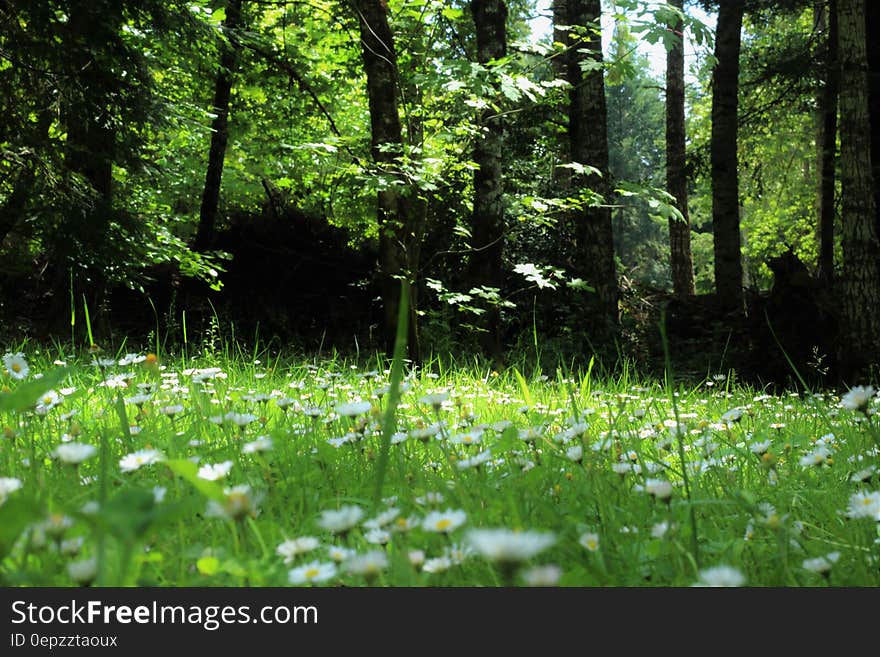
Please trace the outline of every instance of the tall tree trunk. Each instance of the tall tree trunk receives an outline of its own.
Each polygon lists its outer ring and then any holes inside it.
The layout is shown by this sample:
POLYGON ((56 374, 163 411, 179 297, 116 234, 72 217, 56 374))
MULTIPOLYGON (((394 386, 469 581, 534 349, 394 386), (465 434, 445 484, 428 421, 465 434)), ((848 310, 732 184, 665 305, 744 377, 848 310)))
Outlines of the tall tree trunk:
MULTIPOLYGON (((557 53, 552 60, 554 74, 556 78, 568 80, 573 54, 570 49, 571 43, 570 33, 567 28, 569 25, 568 0, 552 0, 552 17, 554 42, 561 44, 563 48, 562 52, 557 53)), ((555 165, 551 175, 554 189, 559 190, 558 196, 567 195, 571 182, 571 169, 555 165)), ((562 139, 557 154, 560 163, 566 163, 570 161, 570 146, 562 139)))
MULTIPOLYGON (((674 294, 679 297, 695 295, 695 284, 690 239, 686 164, 685 133, 684 37, 682 20, 668 27, 679 37, 667 52, 666 79, 666 190, 675 198, 677 207, 683 216, 683 222, 669 218, 670 260, 674 294)), ((683 0, 673 0, 670 4, 683 11, 683 0)))
POLYGON ((223 25, 224 36, 228 41, 221 44, 220 64, 216 79, 213 103, 213 112, 215 116, 212 123, 212 134, 205 180, 201 202, 199 223, 193 246, 195 250, 204 251, 212 241, 216 224, 223 168, 228 139, 229 106, 239 49, 235 33, 241 24, 242 0, 228 0, 223 25))
MULTIPOLYGON (((354 4, 358 17, 363 59, 367 78, 367 87, 371 125, 372 157, 377 166, 390 176, 405 182, 399 168, 398 159, 403 153, 402 129, 398 107, 399 101, 398 86, 399 74, 394 42, 387 15, 388 9, 385 0, 356 0, 354 4)), ((424 217, 423 202, 416 198, 416 189, 399 190, 401 186, 390 186, 378 193, 377 217, 379 228, 380 291, 383 304, 383 333, 387 354, 393 354, 402 277, 413 279, 417 272, 424 217)), ((411 286, 408 346, 410 358, 418 361, 420 354, 415 287, 411 286)))
POLYGON ((833 280, 834 270, 835 177, 836 171, 838 92, 839 84, 839 67, 837 51, 838 29, 837 0, 829 0, 826 20, 826 7, 817 6, 817 28, 826 32, 824 85, 818 96, 819 107, 818 120, 818 161, 819 183, 818 205, 819 251, 818 273, 820 280, 829 285, 833 280))
POLYGON ((865 0, 838 0, 840 79, 840 132, 841 148, 840 167, 842 187, 842 230, 843 264, 840 286, 843 332, 839 341, 841 373, 853 383, 868 373, 868 366, 880 361, 880 245, 878 239, 871 159, 871 130, 869 115, 865 0))
MULTIPOLYGON (((587 33, 583 34, 568 68, 568 76, 571 86, 569 117, 569 131, 572 162, 588 165, 597 169, 601 175, 587 174, 571 177, 576 195, 579 188, 587 187, 607 200, 611 189, 609 183, 609 158, 607 134, 607 117, 603 68, 594 64, 603 62, 600 30, 601 0, 568 0, 570 25, 587 28, 587 33), (588 72, 583 72, 582 65, 588 65, 588 72)), ((618 319, 618 289, 610 208, 606 207, 581 207, 574 213, 575 255, 577 274, 596 290, 595 301, 587 311, 586 317, 596 319, 594 328, 601 334, 608 336, 616 331, 618 319)))
POLYGON ((871 146, 872 168, 874 184, 875 212, 877 216, 876 227, 877 232, 880 237, 880 38, 880 3, 876 0, 866 1, 866 21, 867 51, 869 82, 869 116, 871 127, 871 146))
POLYGON ((713 76, 711 144, 711 165, 715 272, 715 284, 720 305, 724 310, 738 314, 743 313, 743 275, 739 213, 737 142, 738 122, 738 86, 741 31, 744 7, 744 0, 727 0, 721 3, 717 20, 715 56, 717 61, 713 76))
MULTIPOLYGON (((505 222, 503 198, 502 157, 504 141, 504 123, 497 110, 487 108, 480 117, 481 134, 477 141, 473 156, 478 168, 474 175, 474 207, 472 219, 472 249, 468 269, 468 278, 472 287, 486 286, 500 289, 502 284, 502 258, 505 222)), ((507 7, 503 0, 472 0, 471 5, 476 34, 478 62, 484 66, 506 56, 506 29, 507 7)), ((500 327, 500 310, 493 305, 485 316, 481 343, 491 356, 497 360, 501 357, 500 327)))

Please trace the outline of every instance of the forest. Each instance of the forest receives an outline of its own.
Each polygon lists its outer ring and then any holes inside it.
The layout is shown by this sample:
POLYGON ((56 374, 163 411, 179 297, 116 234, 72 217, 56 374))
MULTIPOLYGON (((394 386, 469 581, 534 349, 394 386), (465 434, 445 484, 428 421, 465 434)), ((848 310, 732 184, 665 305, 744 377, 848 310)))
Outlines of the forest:
POLYGON ((880 582, 877 397, 873 384, 880 365, 880 43, 880 2, 860 0, 0 0, 0 427, 0 583, 7 585, 575 585, 875 585, 880 582))

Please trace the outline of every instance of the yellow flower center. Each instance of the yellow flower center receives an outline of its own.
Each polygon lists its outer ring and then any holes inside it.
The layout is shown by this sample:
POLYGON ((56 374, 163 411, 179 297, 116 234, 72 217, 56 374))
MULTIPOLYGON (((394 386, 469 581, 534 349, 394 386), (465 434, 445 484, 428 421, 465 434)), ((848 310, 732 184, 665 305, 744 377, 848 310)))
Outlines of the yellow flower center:
POLYGON ((318 576, 320 572, 317 568, 309 568, 309 569, 305 571, 304 575, 306 579, 312 579, 318 576))
POLYGON ((11 366, 12 371, 16 373, 20 373, 22 369, 21 365, 18 363, 13 363, 11 366))
POLYGON ((870 506, 872 502, 873 501, 869 498, 865 498, 862 500, 862 504, 865 506, 870 506))
POLYGON ((596 541, 592 539, 591 539, 586 542, 587 544, 587 548, 592 551, 596 550, 598 546, 596 541))
POLYGON ((435 528, 439 531, 443 531, 447 529, 452 525, 452 521, 448 517, 440 520, 436 523, 435 528))

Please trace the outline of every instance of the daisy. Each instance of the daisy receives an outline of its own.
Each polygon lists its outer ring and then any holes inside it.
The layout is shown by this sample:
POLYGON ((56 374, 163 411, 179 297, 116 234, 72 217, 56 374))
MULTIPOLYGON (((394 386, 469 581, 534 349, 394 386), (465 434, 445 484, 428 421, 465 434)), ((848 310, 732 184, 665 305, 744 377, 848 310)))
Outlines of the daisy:
POLYGON ((866 412, 871 401, 876 393, 875 389, 871 386, 855 386, 848 391, 841 399, 841 406, 850 410, 854 410, 862 412, 866 412))
POLYGON ((746 580, 744 575, 738 570, 732 567, 724 565, 720 565, 715 567, 702 570, 699 574, 699 581, 693 586, 702 587, 739 587, 744 585, 746 580))
POLYGON ((0 505, 2 505, 10 494, 20 489, 22 486, 21 480, 16 478, 0 477, 0 505))
POLYGON ((576 445, 566 450, 566 457, 570 460, 577 463, 581 462, 583 458, 583 447, 580 445, 576 445))
POLYGON ((453 564, 450 558, 445 556, 443 556, 425 560, 422 566, 422 571, 432 574, 435 574, 444 572, 453 566, 453 564))
POLYGON ((847 512, 847 516, 851 518, 869 518, 880 522, 880 491, 868 493, 860 492, 851 495, 847 512))
POLYGON ((388 559, 385 553, 381 551, 376 550, 365 553, 353 555, 344 562, 343 567, 348 572, 357 575, 364 575, 368 577, 372 577, 377 575, 388 567, 388 559))
POLYGON ((551 533, 528 531, 517 532, 506 528, 500 529, 474 529, 467 532, 466 538, 469 544, 485 558, 491 561, 505 563, 512 563, 526 561, 556 543, 556 536, 551 533))
POLYGON ((433 511, 427 514, 422 523, 422 528, 426 531, 438 533, 450 533, 466 522, 467 514, 462 510, 457 510, 447 509, 443 512, 437 511, 433 511))
POLYGON ((97 561, 95 557, 87 559, 68 563, 67 570, 70 577, 78 584, 83 586, 87 586, 93 582, 97 575, 97 561))
POLYGON ((391 508, 384 511, 375 517, 364 522, 364 527, 371 529, 381 528, 395 520, 400 513, 400 510, 396 508, 391 508))
POLYGON ((826 555, 811 559, 807 559, 803 561, 802 565, 804 569, 817 574, 826 575, 831 569, 835 563, 840 559, 840 552, 832 552, 826 555))
POLYGON ((229 473, 233 465, 233 461, 226 461, 216 464, 206 464, 200 467, 197 474, 198 477, 209 481, 216 481, 226 477, 229 473))
POLYGON ((595 533, 589 533, 589 532, 581 535, 579 539, 579 544, 591 552, 596 552, 599 547, 599 535, 595 533))
POLYGON ((416 568, 420 568, 424 564, 426 559, 426 553, 422 550, 410 550, 407 555, 409 562, 412 566, 416 568))
POLYGON ((337 569, 336 564, 325 562, 314 561, 310 563, 294 569, 290 570, 288 574, 288 581, 292 584, 318 583, 326 581, 334 577, 337 573, 337 569))
POLYGON ((490 450, 485 450, 470 458, 460 460, 456 464, 457 468, 461 470, 476 468, 488 462, 492 459, 492 454, 490 450))
POLYGON ((248 516, 253 517, 257 515, 257 507, 259 500, 249 485, 244 484, 224 489, 225 499, 222 504, 210 499, 206 515, 210 517, 220 517, 232 520, 241 520, 248 516))
POLYGON ((273 447, 273 443, 270 437, 266 436, 260 436, 253 441, 244 444, 241 451, 245 454, 252 454, 265 451, 270 451, 273 447))
POLYGON ((800 465, 804 467, 817 466, 821 465, 829 460, 829 458, 832 454, 831 450, 824 446, 819 446, 813 451, 801 457, 799 461, 800 465))
POLYGON ((671 497, 673 488, 671 482, 661 479, 648 478, 645 483, 644 490, 649 494, 660 500, 667 500, 671 497))
POLYGON ((175 404, 162 407, 159 409, 161 413, 173 419, 176 414, 180 413, 184 410, 184 406, 181 404, 175 404))
POLYGON ((334 408, 335 412, 341 417, 356 417, 370 412, 372 407, 370 402, 356 402, 352 403, 345 403, 337 404, 334 408))
POLYGON ((22 380, 26 378, 30 371, 29 367, 22 353, 8 353, 3 356, 3 363, 8 375, 17 380, 22 380))
POLYGON ((522 577, 526 585, 533 587, 548 587, 557 586, 562 573, 561 567, 552 565, 537 566, 529 569, 522 573, 522 577))
POLYGON ((163 461, 163 456, 159 451, 152 449, 144 449, 126 455, 119 461, 120 469, 124 472, 133 472, 143 466, 149 465, 163 461))
POLYGON ((316 549, 320 546, 320 542, 317 538, 308 536, 293 539, 289 539, 281 543, 276 549, 276 554, 284 558, 284 563, 289 564, 294 560, 296 556, 309 552, 316 549))
POLYGON ((318 521, 318 525, 322 528, 333 533, 342 533, 346 532, 358 524, 364 515, 364 511, 359 506, 353 505, 344 506, 337 510, 327 510, 323 511, 318 521))
POLYGON ((377 545, 385 545, 391 540, 391 533, 381 528, 375 528, 370 530, 364 535, 364 539, 369 543, 377 545))
POLYGON ((60 445, 52 452, 54 457, 65 463, 76 465, 94 456, 97 452, 97 448, 91 445, 73 442, 60 445))
POLYGON ((330 546, 327 551, 328 555, 334 562, 341 563, 354 555, 355 551, 348 548, 337 546, 330 546))

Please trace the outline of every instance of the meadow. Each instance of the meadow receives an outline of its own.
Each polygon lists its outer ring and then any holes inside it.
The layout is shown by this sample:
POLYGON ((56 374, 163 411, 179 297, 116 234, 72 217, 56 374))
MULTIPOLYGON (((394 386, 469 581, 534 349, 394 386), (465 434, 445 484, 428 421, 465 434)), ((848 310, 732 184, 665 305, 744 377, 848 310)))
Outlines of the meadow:
POLYGON ((67 353, 26 344, 8 348, 0 375, 0 583, 9 586, 364 586, 880 586, 880 444, 874 388, 776 395, 738 383, 735 372, 712 372, 692 383, 645 379, 626 372, 611 379, 588 367, 578 371, 501 371, 434 360, 415 368, 400 360, 353 364, 340 358, 290 360, 266 351, 247 353, 228 348, 188 356, 150 353, 67 353))

